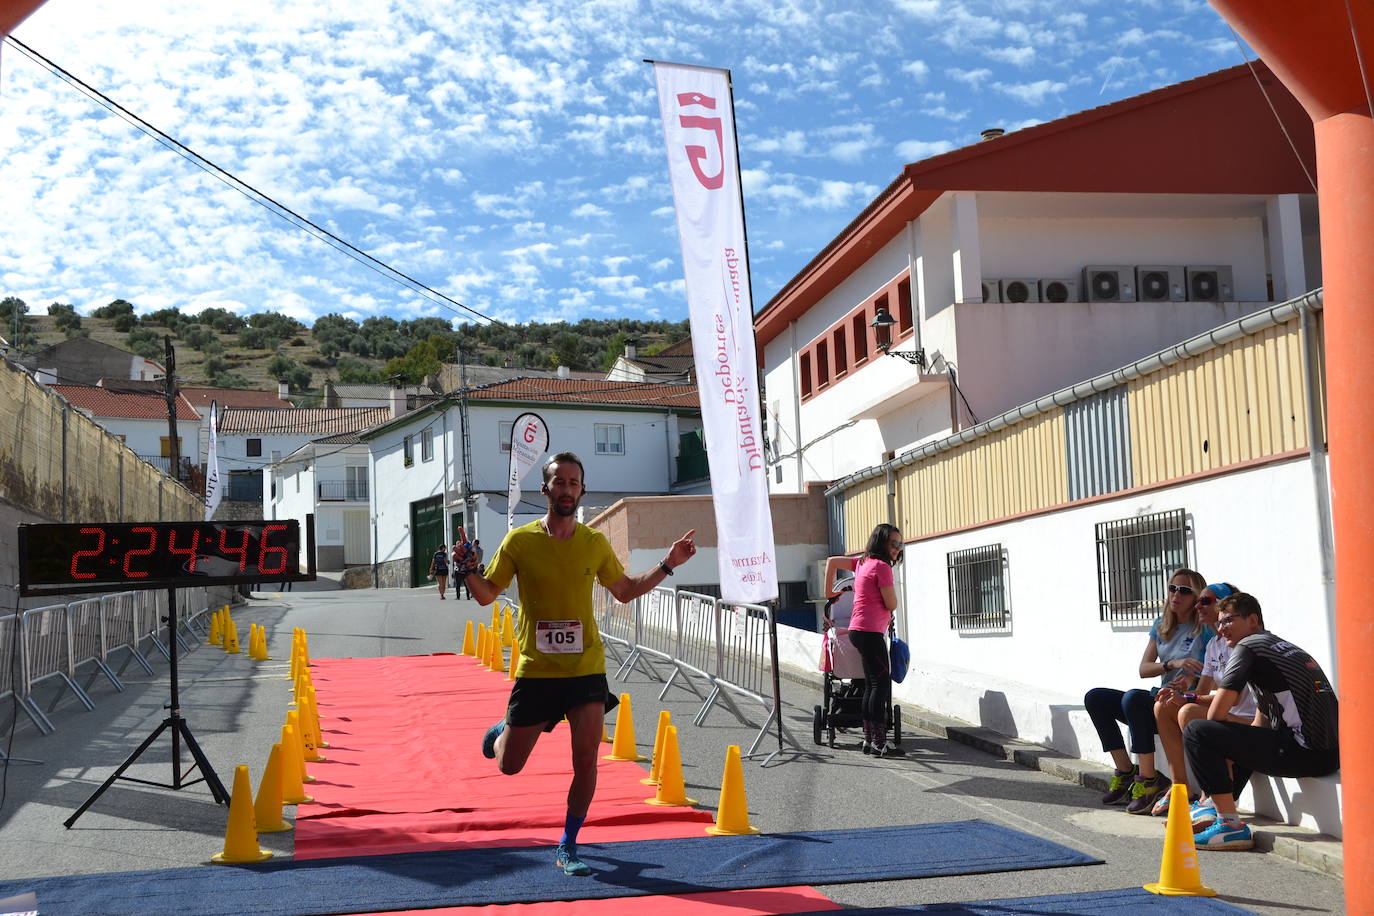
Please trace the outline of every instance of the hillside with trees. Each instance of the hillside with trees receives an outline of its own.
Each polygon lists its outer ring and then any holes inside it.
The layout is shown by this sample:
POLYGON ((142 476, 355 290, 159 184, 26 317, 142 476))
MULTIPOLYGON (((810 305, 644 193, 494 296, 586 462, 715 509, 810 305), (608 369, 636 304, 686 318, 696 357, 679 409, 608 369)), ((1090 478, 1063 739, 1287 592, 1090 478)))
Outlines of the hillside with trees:
POLYGON ((574 324, 455 324, 444 318, 397 319, 373 316, 360 321, 337 314, 323 315, 311 327, 277 312, 264 312, 243 316, 215 307, 193 314, 170 308, 140 315, 132 303, 118 298, 83 317, 69 304, 57 302, 36 309, 15 296, 0 298, 0 333, 11 342, 11 358, 30 354, 69 337, 84 336, 160 361, 164 354, 164 336, 171 335, 177 354, 177 376, 184 384, 271 390, 281 378, 308 402, 327 380, 345 383, 379 383, 399 375, 409 384, 418 384, 444 364, 457 362, 460 352, 465 363, 546 369, 562 366, 581 371, 606 371, 632 338, 646 355, 689 336, 688 323, 618 319, 584 319, 574 324))

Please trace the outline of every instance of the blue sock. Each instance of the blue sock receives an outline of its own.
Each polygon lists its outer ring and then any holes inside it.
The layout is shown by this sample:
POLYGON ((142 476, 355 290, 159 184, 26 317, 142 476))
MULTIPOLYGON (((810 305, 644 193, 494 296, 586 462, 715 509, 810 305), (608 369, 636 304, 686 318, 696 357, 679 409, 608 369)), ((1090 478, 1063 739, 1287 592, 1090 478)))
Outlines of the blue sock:
POLYGON ((577 836, 586 818, 585 815, 580 817, 575 817, 569 813, 565 818, 565 827, 564 832, 560 841, 560 845, 574 845, 577 841, 577 836))

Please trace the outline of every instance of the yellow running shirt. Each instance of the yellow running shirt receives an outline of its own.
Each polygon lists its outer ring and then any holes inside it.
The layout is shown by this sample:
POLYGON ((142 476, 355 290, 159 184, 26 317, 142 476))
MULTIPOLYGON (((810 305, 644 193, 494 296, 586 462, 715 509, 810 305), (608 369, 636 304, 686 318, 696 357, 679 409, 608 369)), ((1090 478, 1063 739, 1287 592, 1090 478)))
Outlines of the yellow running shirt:
POLYGON ((514 676, 531 678, 574 677, 605 673, 604 650, 594 616, 592 596, 593 579, 606 586, 619 580, 626 573, 605 535, 578 522, 572 537, 564 542, 549 537, 538 520, 509 531, 485 570, 485 577, 503 591, 516 578, 520 602, 520 611, 516 637, 520 655, 514 676))

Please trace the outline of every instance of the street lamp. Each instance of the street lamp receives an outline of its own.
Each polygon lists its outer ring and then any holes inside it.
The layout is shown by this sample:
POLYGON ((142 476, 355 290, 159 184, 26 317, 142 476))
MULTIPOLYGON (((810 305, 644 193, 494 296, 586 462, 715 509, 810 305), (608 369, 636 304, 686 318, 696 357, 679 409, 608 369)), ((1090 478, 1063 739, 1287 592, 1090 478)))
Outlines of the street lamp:
POLYGON ((874 329, 877 346, 880 351, 889 356, 898 357, 924 370, 926 366, 926 356, 923 348, 904 351, 892 351, 892 329, 896 322, 885 307, 879 307, 875 317, 870 326, 874 329))

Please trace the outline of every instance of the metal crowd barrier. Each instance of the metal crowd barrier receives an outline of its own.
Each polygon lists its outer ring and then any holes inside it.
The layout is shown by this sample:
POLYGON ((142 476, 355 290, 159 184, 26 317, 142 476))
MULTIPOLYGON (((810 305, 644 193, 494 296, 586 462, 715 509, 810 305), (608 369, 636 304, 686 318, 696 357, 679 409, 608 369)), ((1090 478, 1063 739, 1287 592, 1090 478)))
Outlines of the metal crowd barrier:
POLYGON ((655 658, 672 664, 673 670, 660 694, 660 700, 682 674, 684 686, 701 696, 691 678, 703 679, 711 686, 692 722, 701 726, 717 702, 726 706, 741 722, 752 724, 731 695, 752 699, 762 704, 768 715, 745 756, 753 755, 775 720, 788 740, 799 749, 803 749, 780 716, 781 698, 773 693, 769 633, 773 611, 766 606, 731 603, 707 596, 658 588, 628 605, 620 605, 603 589, 597 589, 597 618, 604 644, 620 646, 628 650, 614 676, 622 681, 637 666, 656 679, 663 680, 647 659, 655 658))
MULTIPOLYGON (((56 731, 49 714, 69 691, 87 710, 94 710, 95 704, 77 679, 78 670, 88 665, 95 667, 86 681, 86 688, 102 673, 119 692, 125 689, 119 676, 130 661, 135 661, 151 676, 154 672, 142 648, 149 640, 167 659, 171 656, 159 633, 162 618, 166 613, 166 591, 153 590, 117 593, 33 609, 0 618, 0 674, 3 678, 0 697, 13 692, 18 704, 42 735, 56 731), (58 682, 58 690, 44 709, 35 696, 35 688, 53 679, 58 682), (110 667, 111 656, 123 650, 129 654, 117 672, 110 667)), ((181 629, 193 634, 190 626, 208 612, 209 593, 206 588, 179 589, 174 630, 179 646, 186 648, 181 629)))

